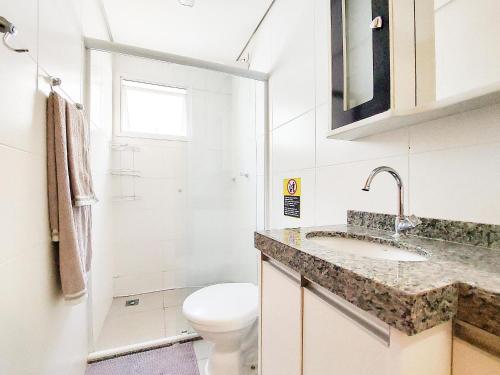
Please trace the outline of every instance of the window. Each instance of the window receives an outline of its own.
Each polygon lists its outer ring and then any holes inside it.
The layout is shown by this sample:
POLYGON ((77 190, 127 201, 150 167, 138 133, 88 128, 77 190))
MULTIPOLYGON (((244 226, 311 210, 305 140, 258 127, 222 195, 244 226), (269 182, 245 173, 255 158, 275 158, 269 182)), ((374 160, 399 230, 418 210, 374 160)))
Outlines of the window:
POLYGON ((185 89, 165 86, 157 84, 145 83, 121 79, 121 134, 130 136, 160 138, 186 138, 188 134, 187 127, 187 90, 185 89))

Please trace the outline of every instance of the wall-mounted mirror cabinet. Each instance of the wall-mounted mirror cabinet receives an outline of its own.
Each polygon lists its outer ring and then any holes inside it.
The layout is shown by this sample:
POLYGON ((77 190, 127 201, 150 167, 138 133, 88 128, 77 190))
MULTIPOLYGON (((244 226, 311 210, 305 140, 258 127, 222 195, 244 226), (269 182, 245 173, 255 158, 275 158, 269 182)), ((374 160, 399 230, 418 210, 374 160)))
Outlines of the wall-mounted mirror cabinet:
POLYGON ((496 0, 480 0, 474 3, 467 0, 331 0, 332 86, 332 125, 327 137, 341 139, 354 139, 400 127, 406 126, 495 103, 500 101, 500 47, 500 27, 494 18, 500 8, 496 0))

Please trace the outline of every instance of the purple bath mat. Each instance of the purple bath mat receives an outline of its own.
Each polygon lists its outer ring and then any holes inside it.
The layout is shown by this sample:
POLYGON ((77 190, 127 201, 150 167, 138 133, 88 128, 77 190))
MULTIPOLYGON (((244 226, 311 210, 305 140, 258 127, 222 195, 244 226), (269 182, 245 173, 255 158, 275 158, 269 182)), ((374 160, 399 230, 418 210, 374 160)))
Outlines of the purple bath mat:
POLYGON ((124 356, 95 363, 89 365, 86 371, 86 375, 199 375, 197 361, 192 342, 180 344, 158 349, 143 352, 124 356))

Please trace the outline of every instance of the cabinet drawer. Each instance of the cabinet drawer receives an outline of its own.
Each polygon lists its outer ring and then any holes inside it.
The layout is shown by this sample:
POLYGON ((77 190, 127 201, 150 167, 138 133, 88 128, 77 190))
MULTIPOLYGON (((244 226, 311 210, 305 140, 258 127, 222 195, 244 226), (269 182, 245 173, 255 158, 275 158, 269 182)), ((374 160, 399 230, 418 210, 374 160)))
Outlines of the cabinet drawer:
POLYGON ((500 375, 500 358, 493 355, 460 339, 455 337, 453 340, 453 375, 500 375))
POLYGON ((392 328, 375 317, 322 288, 309 282, 304 291, 303 322, 303 375, 331 374, 336 375, 451 375, 451 343, 452 337, 451 322, 445 323, 413 336, 409 336, 392 328))
POLYGON ((382 340, 370 333, 364 328, 355 323, 338 310, 310 290, 304 290, 304 325, 303 329, 304 339, 304 375, 332 374, 353 375, 384 375, 388 373, 389 347, 382 340))

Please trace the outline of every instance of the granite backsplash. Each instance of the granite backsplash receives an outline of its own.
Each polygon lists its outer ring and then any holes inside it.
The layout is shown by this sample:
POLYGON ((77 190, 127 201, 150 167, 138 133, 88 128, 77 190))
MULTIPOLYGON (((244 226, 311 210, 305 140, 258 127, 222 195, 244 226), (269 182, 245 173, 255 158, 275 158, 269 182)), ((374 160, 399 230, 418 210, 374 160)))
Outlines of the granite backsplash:
MULTIPOLYGON (((486 224, 438 219, 418 217, 422 222, 415 228, 405 234, 428 238, 437 239, 469 245, 478 246, 494 249, 500 249, 500 225, 486 224)), ((347 224, 388 231, 394 231, 395 215, 349 210, 347 214, 347 224)))

